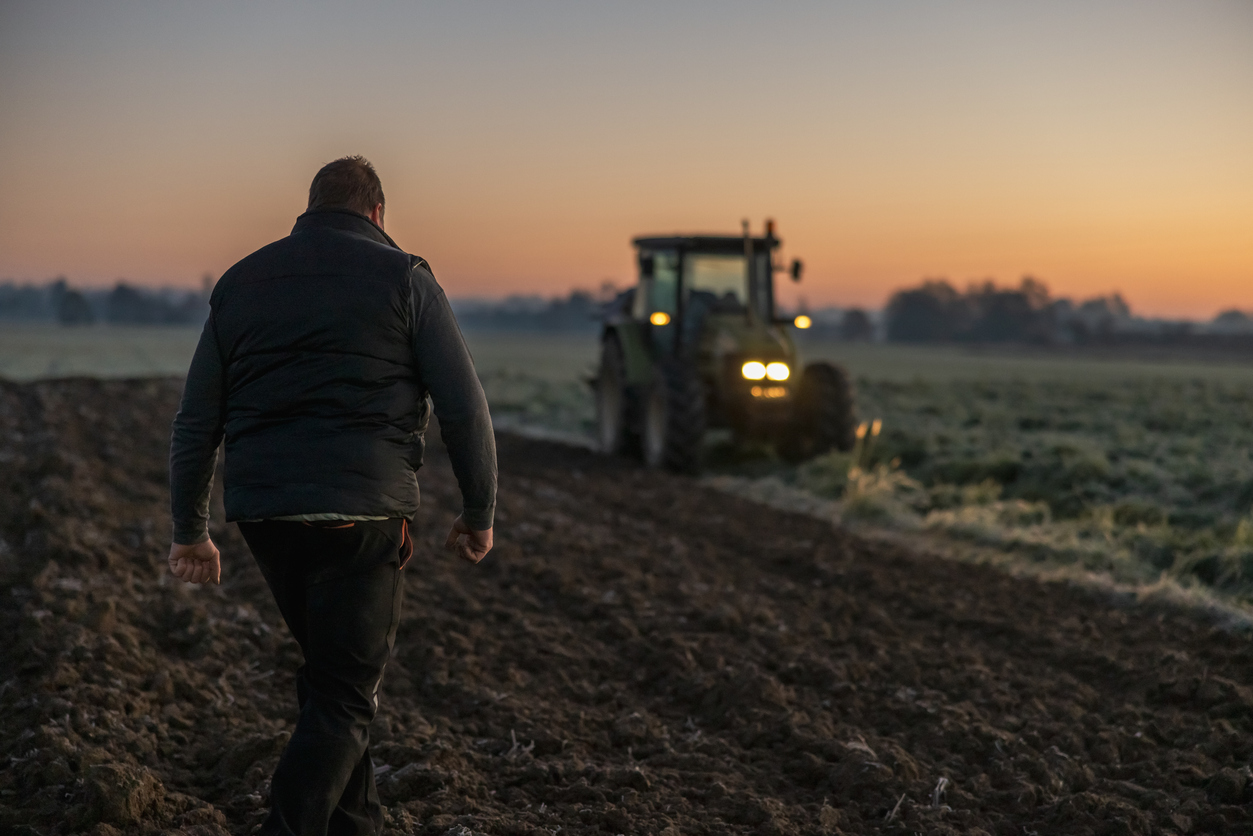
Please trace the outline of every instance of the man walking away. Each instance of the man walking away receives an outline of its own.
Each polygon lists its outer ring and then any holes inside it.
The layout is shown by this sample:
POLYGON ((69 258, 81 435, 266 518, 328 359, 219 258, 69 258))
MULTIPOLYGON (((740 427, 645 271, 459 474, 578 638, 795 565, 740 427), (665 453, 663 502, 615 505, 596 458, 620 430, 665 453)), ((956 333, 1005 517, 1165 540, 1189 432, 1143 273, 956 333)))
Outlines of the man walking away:
POLYGON ((476 564, 491 548, 497 472, 494 440, 485 398, 454 316, 426 261, 401 251, 383 230, 385 197, 374 167, 358 156, 326 164, 311 182, 308 207, 288 236, 257 251, 227 270, 211 296, 211 310, 193 359, 173 431, 170 468, 173 533, 169 562, 173 574, 192 583, 220 582, 220 557, 207 532, 210 489, 218 445, 226 438, 225 518, 238 524, 305 658, 296 675, 300 716, 272 779, 265 834, 354 836, 381 833, 382 817, 368 746, 368 728, 378 708, 379 687, 399 624, 403 568, 413 550, 408 527, 420 504, 417 480, 432 401, 464 502, 446 542, 461 558, 476 564))

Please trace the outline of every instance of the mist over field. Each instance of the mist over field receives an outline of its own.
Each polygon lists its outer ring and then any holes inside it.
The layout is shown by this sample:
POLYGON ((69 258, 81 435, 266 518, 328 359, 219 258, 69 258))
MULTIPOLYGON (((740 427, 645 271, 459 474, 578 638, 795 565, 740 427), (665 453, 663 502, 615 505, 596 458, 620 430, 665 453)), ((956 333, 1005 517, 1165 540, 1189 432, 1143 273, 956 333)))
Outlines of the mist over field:
MULTIPOLYGON (((955 344, 936 346, 840 340, 837 330, 817 329, 797 336, 805 360, 830 360, 846 366, 855 380, 859 418, 883 421, 879 437, 856 455, 836 453, 800 466, 785 464, 767 449, 738 449, 716 434, 712 440, 710 473, 747 481, 736 489, 768 493, 776 483, 835 504, 828 513, 846 523, 933 534, 998 549, 1045 567, 1075 567, 1135 586, 1150 586, 1164 579, 1253 603, 1253 397, 1253 364, 1229 353, 1193 352, 1170 346, 1133 350, 1112 346, 1042 350, 1026 345, 1010 350, 955 344)), ((599 356, 594 297, 574 295, 574 302, 463 306, 464 329, 498 427, 586 445, 594 436, 595 410, 591 386, 599 356)), ((28 380, 78 376, 120 377, 178 375, 186 371, 199 329, 169 326, 62 326, 27 322, 0 328, 0 378, 28 380)))

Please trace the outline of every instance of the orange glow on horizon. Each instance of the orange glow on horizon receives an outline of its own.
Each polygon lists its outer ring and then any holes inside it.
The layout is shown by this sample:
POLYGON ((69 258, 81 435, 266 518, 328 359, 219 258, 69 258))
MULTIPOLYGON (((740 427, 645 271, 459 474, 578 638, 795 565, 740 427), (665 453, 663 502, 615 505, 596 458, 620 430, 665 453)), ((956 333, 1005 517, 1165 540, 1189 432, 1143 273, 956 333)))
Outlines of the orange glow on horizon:
POLYGON ((1241 2, 1125 9, 1115 0, 1084 7, 1007 6, 958 0, 911 10, 800 3, 724 14, 712 38, 707 7, 676 10, 665 28, 648 12, 623 6, 529 11, 502 5, 489 21, 458 6, 361 10, 353 15, 256 7, 230 13, 208 5, 143 12, 83 5, 72 16, 35 4, 14 6, 0 26, 0 99, 8 103, 0 144, 0 280, 43 281, 62 274, 80 287, 129 282, 189 287, 290 230, 315 169, 334 157, 360 152, 377 164, 388 198, 386 229, 403 248, 427 257, 450 297, 557 294, 635 280, 630 238, 643 233, 706 231, 738 234, 740 218, 777 218, 785 259, 805 260, 804 282, 780 281, 785 304, 882 306, 893 291, 931 277, 1015 285, 1028 274, 1072 299, 1121 292, 1138 315, 1207 318, 1230 306, 1253 311, 1253 6, 1241 2), (378 60, 351 72, 324 57, 369 50, 378 60), (742 56, 788 53, 745 74, 742 56), (411 48, 414 31, 424 31, 422 51, 411 48))

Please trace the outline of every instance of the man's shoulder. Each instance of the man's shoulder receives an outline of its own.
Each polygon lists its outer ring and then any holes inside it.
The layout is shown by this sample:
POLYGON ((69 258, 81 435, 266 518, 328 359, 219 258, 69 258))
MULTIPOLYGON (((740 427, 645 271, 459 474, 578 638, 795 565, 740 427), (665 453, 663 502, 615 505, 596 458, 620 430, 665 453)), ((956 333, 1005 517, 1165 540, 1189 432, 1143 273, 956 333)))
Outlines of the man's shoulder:
POLYGON ((218 290, 225 291, 242 282, 281 276, 315 275, 319 274, 367 276, 372 278, 403 282, 406 276, 420 270, 430 275, 430 266, 425 260, 392 247, 355 236, 343 235, 330 239, 300 235, 289 235, 262 247, 242 258, 224 272, 217 285, 218 290))
POLYGON ((442 293, 443 291, 428 262, 422 257, 410 254, 408 256, 410 265, 409 277, 411 285, 418 293, 442 293))
POLYGON ((282 257, 292 244, 290 235, 265 245, 240 259, 224 272, 217 284, 218 289, 229 285, 243 276, 258 272, 282 257))

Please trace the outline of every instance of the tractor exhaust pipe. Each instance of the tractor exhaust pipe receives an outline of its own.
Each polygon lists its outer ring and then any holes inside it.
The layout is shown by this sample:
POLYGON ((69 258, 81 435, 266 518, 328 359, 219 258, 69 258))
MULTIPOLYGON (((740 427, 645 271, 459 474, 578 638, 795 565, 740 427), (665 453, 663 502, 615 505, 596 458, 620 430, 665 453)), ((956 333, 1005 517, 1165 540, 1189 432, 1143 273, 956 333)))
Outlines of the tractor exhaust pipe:
POLYGON ((746 287, 748 288, 749 298, 746 308, 748 317, 751 319, 754 301, 757 297, 756 279, 753 267, 753 249, 749 219, 743 219, 742 224, 744 247, 746 279, 746 287))

